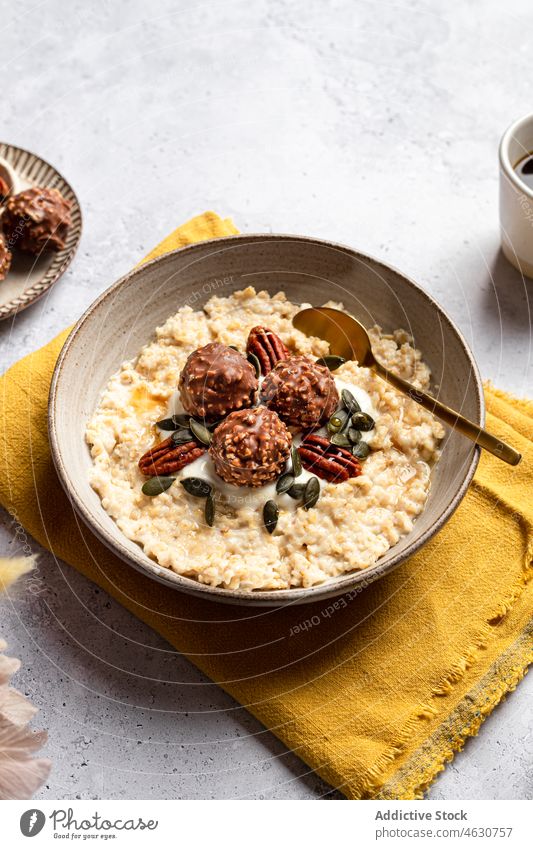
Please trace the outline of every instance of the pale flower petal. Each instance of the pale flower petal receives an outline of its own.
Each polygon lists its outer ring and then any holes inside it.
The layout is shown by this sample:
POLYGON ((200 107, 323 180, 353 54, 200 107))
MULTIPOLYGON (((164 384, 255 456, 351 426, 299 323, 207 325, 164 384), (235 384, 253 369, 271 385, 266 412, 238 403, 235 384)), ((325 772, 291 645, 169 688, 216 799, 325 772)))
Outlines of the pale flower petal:
POLYGON ((0 654, 0 687, 8 683, 12 675, 16 673, 20 667, 20 660, 0 654))
POLYGON ((11 761, 0 758, 0 799, 6 800, 11 799, 29 799, 47 779, 51 768, 51 762, 45 759, 31 759, 24 761, 11 761))
POLYGON ((38 709, 33 705, 18 691, 12 688, 0 688, 0 722, 4 718, 16 725, 23 726, 29 722, 37 712, 38 709))
POLYGON ((3 718, 0 718, 0 765, 4 757, 12 759, 18 758, 25 759, 29 756, 32 751, 41 747, 47 741, 47 733, 44 731, 33 731, 26 727, 21 727, 14 724, 3 718))
MULTIPOLYGON (((6 643, 0 639, 0 799, 29 799, 46 779, 52 766, 48 760, 32 758, 32 753, 46 742, 47 736, 45 731, 35 732, 28 728, 27 724, 36 712, 36 708, 19 692, 9 686, 10 678, 20 668, 20 661, 2 654, 6 648, 6 643)), ((33 569, 35 558, 32 556, 9 559, 0 558, 0 589, 7 589, 17 578, 33 569)))
POLYGON ((0 590, 5 590, 20 577, 33 569, 35 565, 36 555, 32 555, 27 557, 5 558, 0 558, 0 590))

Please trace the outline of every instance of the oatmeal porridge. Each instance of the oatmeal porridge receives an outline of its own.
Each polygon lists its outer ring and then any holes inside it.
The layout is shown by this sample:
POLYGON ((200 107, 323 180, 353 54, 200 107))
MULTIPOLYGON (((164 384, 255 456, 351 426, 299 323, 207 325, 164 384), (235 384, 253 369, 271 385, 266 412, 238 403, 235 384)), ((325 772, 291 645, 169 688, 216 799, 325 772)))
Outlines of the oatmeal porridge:
MULTIPOLYGON (((306 336, 292 326, 292 317, 305 305, 295 306, 281 292, 274 296, 248 288, 225 298, 214 296, 201 311, 185 306, 167 320, 135 359, 124 363, 111 378, 85 431, 93 461, 89 479, 104 507, 123 533, 163 567, 210 586, 251 591, 313 586, 350 571, 366 569, 411 530, 427 499, 431 468, 438 458, 443 428, 433 416, 358 363, 330 357, 327 342, 306 336)), ((407 333, 400 331, 384 336, 376 326, 370 332, 374 352, 383 364, 423 390, 429 387, 430 373, 407 333)))

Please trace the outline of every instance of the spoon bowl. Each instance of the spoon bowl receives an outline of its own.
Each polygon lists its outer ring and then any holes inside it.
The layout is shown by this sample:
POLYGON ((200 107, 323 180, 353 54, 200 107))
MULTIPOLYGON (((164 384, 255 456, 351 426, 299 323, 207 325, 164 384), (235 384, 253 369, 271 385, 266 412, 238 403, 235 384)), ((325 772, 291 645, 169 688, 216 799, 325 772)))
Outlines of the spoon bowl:
POLYGON ((331 353, 347 360, 356 360, 361 366, 372 367, 374 360, 370 340, 365 327, 358 321, 346 313, 336 309, 325 307, 309 308, 301 311, 294 316, 293 325, 299 330, 310 336, 315 336, 326 340, 330 345, 331 353))

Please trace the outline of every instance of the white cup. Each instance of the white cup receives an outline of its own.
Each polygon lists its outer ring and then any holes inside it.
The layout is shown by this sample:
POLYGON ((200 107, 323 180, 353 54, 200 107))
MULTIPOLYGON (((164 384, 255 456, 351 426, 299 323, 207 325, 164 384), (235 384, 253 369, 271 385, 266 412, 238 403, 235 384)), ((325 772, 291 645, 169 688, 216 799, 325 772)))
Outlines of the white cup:
POLYGON ((513 123, 503 135, 499 150, 500 172, 500 219, 502 251, 509 261, 526 276, 533 278, 533 190, 524 184, 514 169, 519 162, 529 153, 533 153, 533 115, 528 115, 513 123))

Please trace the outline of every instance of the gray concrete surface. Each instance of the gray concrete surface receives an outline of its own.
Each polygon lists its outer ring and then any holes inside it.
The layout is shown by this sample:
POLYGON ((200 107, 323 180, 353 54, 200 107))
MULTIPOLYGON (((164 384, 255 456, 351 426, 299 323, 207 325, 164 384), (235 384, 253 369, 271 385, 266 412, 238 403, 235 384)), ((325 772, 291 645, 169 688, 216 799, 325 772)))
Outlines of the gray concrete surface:
MULTIPOLYGON (((86 219, 77 260, 47 298, 0 328, 0 370, 53 336, 178 223, 209 207, 232 217, 242 230, 304 233, 343 241, 388 260, 424 284, 458 322, 473 348, 485 377, 519 394, 531 394, 529 297, 533 289, 498 254, 496 144, 507 123, 531 109, 530 12, 528 0, 485 0, 477 4, 406 1, 395 3, 342 0, 229 0, 225 3, 169 1, 10 3, 0 0, 2 100, 1 139, 36 151, 57 165, 77 189, 86 219)), ((41 798, 325 797, 330 790, 293 755, 157 636, 69 568, 41 552, 40 568, 48 583, 43 596, 29 596, 22 586, 0 604, 1 632, 23 664, 16 683, 41 707, 36 725, 47 728, 54 769, 41 798)), ((531 794, 533 771, 533 679, 526 679, 432 787, 430 798, 523 798, 531 794)), ((1 529, 2 551, 12 553, 21 546, 6 515, 1 529)))

